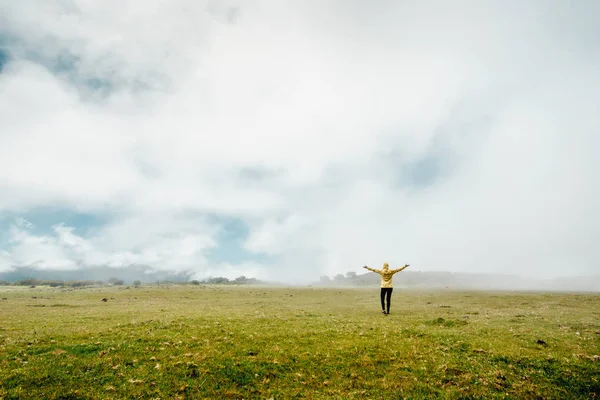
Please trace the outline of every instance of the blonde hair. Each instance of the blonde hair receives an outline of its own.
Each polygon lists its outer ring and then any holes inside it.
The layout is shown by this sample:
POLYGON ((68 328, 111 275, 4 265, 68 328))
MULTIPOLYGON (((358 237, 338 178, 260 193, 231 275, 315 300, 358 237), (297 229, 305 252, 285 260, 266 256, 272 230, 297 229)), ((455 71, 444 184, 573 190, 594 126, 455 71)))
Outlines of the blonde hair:
POLYGON ((386 261, 383 265, 384 268, 389 268, 389 265, 386 261))

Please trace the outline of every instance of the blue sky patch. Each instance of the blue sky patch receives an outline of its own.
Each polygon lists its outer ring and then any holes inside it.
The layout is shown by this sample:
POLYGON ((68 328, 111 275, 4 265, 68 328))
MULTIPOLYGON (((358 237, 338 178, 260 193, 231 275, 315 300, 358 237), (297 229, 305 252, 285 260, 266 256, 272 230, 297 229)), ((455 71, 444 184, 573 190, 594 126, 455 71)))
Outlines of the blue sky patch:
POLYGON ((1 47, 0 48, 0 72, 1 74, 3 70, 5 65, 8 63, 10 58, 8 52, 1 47))
POLYGON ((104 77, 91 75, 87 76, 80 73, 79 69, 80 57, 63 49, 61 51, 59 44, 55 47, 57 51, 45 48, 39 43, 35 44, 31 44, 7 32, 0 32, 0 72, 2 72, 3 66, 12 59, 22 59, 42 66, 55 75, 65 80, 74 86, 89 91, 113 91, 115 84, 111 80, 104 77))
POLYGON ((426 156, 407 166, 401 174, 401 180, 405 181, 414 187, 424 187, 433 185, 444 175, 444 160, 439 155, 433 154, 427 154, 426 156))
POLYGON ((70 83, 88 90, 97 91, 111 91, 114 87, 114 83, 107 79, 97 76, 82 76, 79 71, 80 57, 67 52, 62 52, 56 55, 52 55, 46 56, 31 50, 28 58, 32 61, 36 62, 46 68, 52 73, 66 80, 70 83))
POLYGON ((11 55, 9 51, 9 46, 10 42, 9 37, 5 35, 0 32, 0 72, 1 74, 5 66, 11 59, 11 55))
MULTIPOLYGON (((9 226, 21 218, 32 224, 31 233, 38 235, 51 235, 53 227, 58 224, 62 224, 75 228, 78 235, 82 236, 86 236, 93 230, 107 221, 107 217, 97 214, 77 212, 71 210, 61 209, 51 209, 46 208, 42 209, 32 210, 25 213, 3 213, 0 223, 0 231, 6 232, 9 226)), ((0 242, 2 238, 0 235, 0 242)))
POLYGON ((385 168, 389 168, 392 172, 391 176, 392 182, 396 187, 422 189, 434 185, 447 176, 452 173, 452 154, 434 146, 421 157, 410 161, 411 162, 403 161, 404 157, 401 151, 394 149, 384 156, 384 162, 385 168))
MULTIPOLYGON (((110 221, 111 215, 87 213, 64 209, 41 208, 23 213, 15 213, 5 212, 0 215, 0 250, 8 248, 9 230, 10 226, 23 219, 32 224, 28 229, 33 235, 53 235, 53 227, 59 224, 75 228, 74 233, 79 236, 86 238, 94 234, 94 232, 110 221)), ((214 223, 220 225, 221 229, 216 238, 218 246, 208 252, 208 259, 215 263, 239 263, 247 261, 262 263, 269 263, 273 261, 270 257, 264 254, 249 252, 243 248, 243 244, 249 233, 249 227, 245 222, 239 219, 221 215, 211 215, 208 219, 209 223, 214 223)))
POLYGON ((220 262, 237 263, 248 261, 252 261, 262 263, 268 263, 273 261, 270 257, 264 254, 249 252, 243 248, 243 244, 249 233, 249 227, 243 220, 222 215, 216 216, 209 217, 209 219, 219 224, 222 228, 216 239, 218 247, 210 251, 208 255, 209 260, 216 263, 220 262))

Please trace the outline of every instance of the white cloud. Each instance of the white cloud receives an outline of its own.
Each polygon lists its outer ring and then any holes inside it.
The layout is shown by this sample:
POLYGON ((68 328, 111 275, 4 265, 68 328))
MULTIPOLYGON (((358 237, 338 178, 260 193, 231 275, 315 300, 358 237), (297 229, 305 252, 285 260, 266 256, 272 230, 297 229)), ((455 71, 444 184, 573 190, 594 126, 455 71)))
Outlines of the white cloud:
POLYGON ((218 228, 210 224, 203 218, 184 218, 174 215, 168 216, 137 215, 129 217, 109 224, 84 237, 77 233, 74 228, 60 224, 54 226, 49 234, 37 234, 33 225, 25 220, 11 225, 9 239, 10 253, 5 253, 5 266, 35 266, 41 268, 58 268, 71 269, 84 265, 95 266, 104 265, 114 267, 125 267, 129 265, 148 265, 161 269, 193 270, 201 275, 208 266, 206 255, 216 244, 212 238, 218 228))
POLYGON ((4 133, 0 135, 0 209, 23 212, 35 207, 62 206, 92 212, 109 212, 120 217, 87 238, 58 226, 50 237, 26 236, 8 250, 10 260, 72 266, 79 260, 96 263, 152 263, 158 266, 201 265, 212 268, 205 252, 217 244, 218 226, 201 224, 204 215, 215 213, 244 219, 251 229, 244 248, 275 256, 278 264, 258 266, 252 259, 239 265, 222 264, 232 273, 295 280, 310 280, 322 273, 343 273, 370 264, 409 262, 416 270, 470 270, 552 275, 598 273, 599 252, 590 239, 600 234, 599 186, 593 172, 600 167, 592 151, 598 147, 599 44, 587 39, 598 24, 598 6, 593 2, 568 8, 559 2, 498 3, 465 1, 463 7, 442 2, 384 3, 336 2, 311 6, 267 1, 239 2, 72 2, 69 9, 52 0, 39 9, 26 0, 10 5, 4 26, 17 40, 13 53, 38 52, 45 60, 66 53, 78 60, 72 66, 80 79, 58 76, 26 61, 9 63, 0 77, 0 114, 4 133), (421 159, 440 160, 439 178, 414 186, 407 177, 421 159), (93 97, 83 85, 84 78, 111 81, 113 90, 108 97, 93 97))

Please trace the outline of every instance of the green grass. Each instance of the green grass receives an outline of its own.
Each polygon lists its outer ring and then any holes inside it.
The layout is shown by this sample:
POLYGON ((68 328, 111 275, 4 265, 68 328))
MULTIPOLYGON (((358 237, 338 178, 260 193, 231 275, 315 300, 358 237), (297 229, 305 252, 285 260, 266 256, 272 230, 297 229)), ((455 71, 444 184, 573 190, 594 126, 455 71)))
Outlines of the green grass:
POLYGON ((136 288, 63 289, 59 288, 2 288, 0 306, 0 399, 84 399, 309 398, 313 399, 478 398, 561 399, 600 398, 600 295, 582 294, 503 293, 394 290, 391 315, 383 316, 379 309, 378 289, 338 289, 178 286, 161 287, 143 286, 136 288))

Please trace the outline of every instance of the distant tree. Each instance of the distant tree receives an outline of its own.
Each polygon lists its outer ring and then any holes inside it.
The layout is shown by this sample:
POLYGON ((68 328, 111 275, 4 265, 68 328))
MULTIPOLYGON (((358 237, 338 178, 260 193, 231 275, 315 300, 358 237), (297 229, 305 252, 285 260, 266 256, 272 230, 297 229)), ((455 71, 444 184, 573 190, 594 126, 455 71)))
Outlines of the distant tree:
POLYGON ((229 279, 224 277, 216 277, 214 278, 209 278, 207 281, 207 283, 212 284, 224 284, 229 283, 229 279))
POLYGON ((200 281, 196 280, 192 280, 190 283, 193 285, 200 285, 200 281))
POLYGON ((344 279, 344 275, 340 274, 336 274, 338 275, 335 275, 334 280, 337 281, 343 281, 344 279))
POLYGON ((330 282, 330 278, 326 275, 322 275, 321 277, 320 275, 320 282, 327 283, 325 282, 330 282))
POLYGON ((65 283, 68 286, 72 287, 76 287, 91 286, 95 284, 95 282, 91 280, 72 280, 74 281, 69 281, 65 283))
POLYGON ((124 281, 120 279, 112 277, 113 278, 109 278, 108 283, 112 285, 123 285, 124 283, 124 281))
POLYGON ((141 285, 141 281, 139 280, 135 280, 133 283, 134 287, 135 285, 136 287, 141 285))
POLYGON ((0 286, 6 286, 10 285, 10 282, 5 280, 0 280, 0 286))
POLYGON ((39 283, 41 282, 37 279, 31 278, 27 278, 16 282, 15 284, 17 285, 26 286, 33 286, 41 284, 39 283))
POLYGON ((244 275, 240 276, 236 278, 235 277, 235 282, 238 283, 243 283, 247 281, 248 280, 244 275))
POLYGON ((347 278, 351 279, 356 277, 357 275, 357 273, 352 271, 346 273, 346 278, 347 278))

